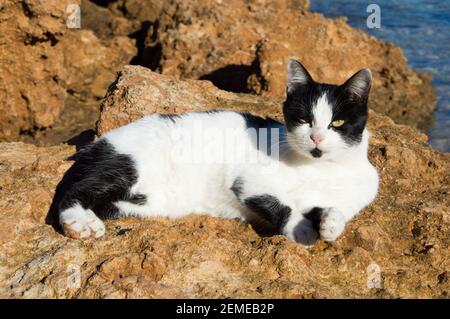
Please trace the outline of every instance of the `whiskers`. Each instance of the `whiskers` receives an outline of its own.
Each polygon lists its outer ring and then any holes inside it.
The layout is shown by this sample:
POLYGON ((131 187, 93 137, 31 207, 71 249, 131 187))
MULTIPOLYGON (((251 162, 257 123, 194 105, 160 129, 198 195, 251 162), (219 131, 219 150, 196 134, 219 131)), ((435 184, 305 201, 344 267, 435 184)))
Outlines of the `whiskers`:
POLYGON ((308 146, 304 139, 300 138, 298 135, 292 134, 287 134, 286 139, 286 141, 290 147, 298 152, 302 153, 307 152, 308 146))
POLYGON ((271 142, 271 155, 273 155, 273 151, 276 149, 278 149, 279 158, 285 155, 291 150, 291 146, 289 142, 284 138, 282 138, 280 137, 279 139, 271 142))

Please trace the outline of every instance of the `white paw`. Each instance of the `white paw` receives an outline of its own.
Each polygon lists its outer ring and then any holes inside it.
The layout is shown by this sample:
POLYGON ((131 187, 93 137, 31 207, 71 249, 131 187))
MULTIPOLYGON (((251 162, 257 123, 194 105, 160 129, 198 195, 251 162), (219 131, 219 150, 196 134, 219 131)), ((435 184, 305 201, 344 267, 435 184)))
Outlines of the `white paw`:
POLYGON ((346 223, 344 215, 336 208, 324 208, 322 212, 321 217, 320 227, 319 231, 321 239, 325 241, 334 241, 340 236, 344 229, 346 223))
POLYGON ((103 221, 98 218, 91 210, 86 210, 88 217, 86 222, 87 226, 90 230, 91 234, 94 238, 98 238, 104 235, 106 231, 105 225, 104 225, 103 221))
POLYGON ((99 238, 105 234, 105 225, 91 210, 87 210, 83 209, 80 205, 77 205, 62 212, 61 213, 59 219, 63 230, 65 235, 72 238, 78 239, 91 238, 89 237, 99 238))
POLYGON ((68 219, 61 223, 62 227, 65 235, 69 237, 77 239, 81 239, 90 237, 91 233, 90 230, 84 222, 81 222, 74 219, 68 219))

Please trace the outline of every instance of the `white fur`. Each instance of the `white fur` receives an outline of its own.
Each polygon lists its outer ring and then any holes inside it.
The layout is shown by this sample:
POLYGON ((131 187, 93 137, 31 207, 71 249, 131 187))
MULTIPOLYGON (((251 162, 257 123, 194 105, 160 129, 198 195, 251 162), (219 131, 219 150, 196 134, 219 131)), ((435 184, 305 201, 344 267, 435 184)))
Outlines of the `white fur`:
POLYGON ((322 239, 326 241, 332 241, 336 240, 339 235, 341 234, 344 229, 346 222, 345 216, 337 209, 333 207, 327 208, 323 211, 321 218, 320 228, 319 232, 322 239))
POLYGON ((84 238, 93 237, 97 238, 103 236, 105 233, 105 228, 104 224, 95 214, 92 210, 88 209, 83 209, 80 204, 77 204, 72 207, 63 211, 59 216, 59 220, 65 234, 71 237, 80 238, 84 238))

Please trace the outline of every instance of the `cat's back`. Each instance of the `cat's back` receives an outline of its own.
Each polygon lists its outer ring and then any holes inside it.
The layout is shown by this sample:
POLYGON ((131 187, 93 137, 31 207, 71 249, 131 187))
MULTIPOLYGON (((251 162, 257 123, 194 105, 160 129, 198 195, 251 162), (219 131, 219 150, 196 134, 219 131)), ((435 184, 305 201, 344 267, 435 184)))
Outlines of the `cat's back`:
POLYGON ((248 125, 248 115, 236 112, 217 110, 213 111, 184 113, 180 114, 155 114, 146 116, 136 121, 106 133, 101 137, 111 143, 118 153, 131 155, 135 159, 145 163, 151 157, 153 162, 156 155, 162 160, 174 159, 177 153, 189 154, 190 158, 184 158, 184 161, 199 163, 199 161, 208 160, 207 156, 225 154, 235 150, 234 145, 246 146, 251 147, 251 141, 247 131, 248 125), (233 149, 228 151, 227 147, 233 149))
POLYGON ((121 127, 117 128, 106 133, 104 137, 109 140, 119 143, 123 140, 139 140, 151 138, 165 138, 170 132, 172 136, 178 130, 180 134, 182 130, 187 130, 187 133, 200 133, 200 129, 228 129, 233 128, 235 129, 244 128, 245 124, 244 116, 240 113, 227 111, 214 110, 214 111, 184 113, 178 114, 156 114, 148 115, 138 120, 121 127))

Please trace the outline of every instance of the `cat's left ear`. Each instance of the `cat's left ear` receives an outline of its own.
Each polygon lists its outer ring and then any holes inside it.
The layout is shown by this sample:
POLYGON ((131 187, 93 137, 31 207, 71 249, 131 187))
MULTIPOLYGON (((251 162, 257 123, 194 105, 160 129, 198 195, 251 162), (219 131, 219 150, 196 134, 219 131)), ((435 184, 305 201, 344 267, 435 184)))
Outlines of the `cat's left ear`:
POLYGON ((372 79, 372 74, 369 68, 364 68, 356 73, 345 82, 341 87, 346 93, 357 99, 363 100, 367 100, 369 95, 372 79))
POLYGON ((314 82, 311 76, 303 65, 299 62, 293 59, 288 60, 287 73, 287 94, 292 93, 295 89, 299 87, 308 85, 314 82))

